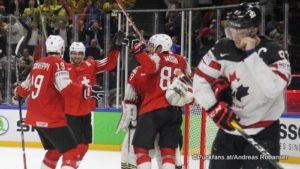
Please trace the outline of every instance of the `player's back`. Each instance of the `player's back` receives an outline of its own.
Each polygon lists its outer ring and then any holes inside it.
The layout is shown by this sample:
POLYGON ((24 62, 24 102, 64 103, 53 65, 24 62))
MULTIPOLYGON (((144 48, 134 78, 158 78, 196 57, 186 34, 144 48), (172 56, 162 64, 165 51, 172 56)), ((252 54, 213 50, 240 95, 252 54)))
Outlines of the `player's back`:
POLYGON ((146 83, 148 84, 144 84, 145 92, 145 96, 142 102, 142 105, 140 110, 141 114, 165 107, 170 106, 165 97, 166 90, 169 85, 170 85, 172 81, 175 76, 175 73, 174 73, 176 69, 181 69, 183 73, 187 67, 186 61, 185 58, 179 55, 171 53, 158 53, 160 54, 155 54, 151 57, 156 63, 159 66, 156 72, 149 74, 149 72, 146 76, 147 78, 146 83))
POLYGON ((41 127, 57 127, 62 126, 66 124, 64 112, 64 100, 60 92, 56 89, 54 84, 55 80, 55 76, 56 76, 63 71, 67 71, 65 66, 65 62, 61 58, 50 56, 42 59, 35 63, 33 66, 30 77, 29 97, 28 104, 28 109, 26 119, 26 123, 34 126, 41 127))

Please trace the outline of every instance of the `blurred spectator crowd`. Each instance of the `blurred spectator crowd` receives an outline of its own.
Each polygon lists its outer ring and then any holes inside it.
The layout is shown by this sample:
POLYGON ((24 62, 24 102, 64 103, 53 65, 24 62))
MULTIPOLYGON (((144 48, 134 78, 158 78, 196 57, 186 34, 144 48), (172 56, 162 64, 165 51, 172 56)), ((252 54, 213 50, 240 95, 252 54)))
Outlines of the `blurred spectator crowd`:
MULTIPOLYGON (((0 0, 0 104, 4 102, 4 98, 7 81, 7 69, 11 69, 11 78, 9 78, 11 84, 16 83, 15 72, 16 64, 19 68, 19 76, 21 81, 24 80, 30 71, 33 63, 41 57, 43 53, 43 43, 45 35, 55 34, 61 36, 65 41, 66 48, 64 56, 65 61, 69 62, 69 53, 68 46, 75 40, 83 42, 86 47, 86 57, 94 59, 101 59, 105 57, 104 21, 105 14, 115 9, 119 9, 114 0, 40 0, 39 6, 36 0, 0 0), (14 56, 14 51, 19 40, 23 36, 25 36, 25 43, 20 52, 20 56, 14 56), (4 57, 9 55, 11 57, 4 57)), ((203 56, 216 41, 216 12, 213 10, 200 10, 198 11, 193 11, 192 22, 192 67, 196 67, 203 56)), ((300 31, 296 31, 300 24, 300 2, 291 1, 289 9, 289 23, 288 38, 288 47, 293 72, 300 72, 300 31)), ((266 9, 266 22, 265 26, 266 30, 265 34, 279 43, 283 44, 284 36, 284 29, 283 0, 268 0, 265 5, 266 9)), ((173 41, 172 50, 175 53, 181 53, 181 12, 179 10, 164 12, 163 27, 164 32, 158 33, 166 33, 171 36, 173 41)), ((238 4, 245 1, 239 0, 193 0, 192 8, 225 5, 238 4)), ((186 1, 182 0, 164 0, 165 9, 179 9, 185 6, 186 1)), ((143 0, 122 0, 126 9, 138 9, 137 2, 143 0)), ((111 15, 110 37, 117 31, 117 17, 111 15)), ((224 29, 227 10, 222 10, 221 27, 224 29)), ((221 37, 225 34, 220 31, 221 37)), ((248 0, 247 2, 256 1, 254 0, 248 0)), ((146 33, 145 38, 150 35, 146 33)), ((129 65, 133 63, 130 60, 129 65)))

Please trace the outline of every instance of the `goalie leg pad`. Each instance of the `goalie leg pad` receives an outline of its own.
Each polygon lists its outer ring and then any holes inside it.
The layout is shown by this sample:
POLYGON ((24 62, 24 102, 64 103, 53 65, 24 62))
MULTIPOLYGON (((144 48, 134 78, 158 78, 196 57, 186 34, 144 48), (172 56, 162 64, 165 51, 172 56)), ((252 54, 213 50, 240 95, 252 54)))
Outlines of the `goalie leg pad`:
POLYGON ((42 167, 40 168, 45 169, 55 169, 58 161, 61 155, 58 151, 59 150, 53 149, 55 150, 48 150, 45 155, 42 163, 42 167))
POLYGON ((133 136, 135 131, 135 129, 129 129, 129 130, 126 134, 124 138, 123 145, 122 143, 121 156, 121 161, 122 165, 127 166, 127 167, 131 166, 131 168, 136 168, 136 155, 135 155, 133 147, 131 143, 132 143, 133 136), (130 138, 127 137, 131 136, 130 137, 130 138))

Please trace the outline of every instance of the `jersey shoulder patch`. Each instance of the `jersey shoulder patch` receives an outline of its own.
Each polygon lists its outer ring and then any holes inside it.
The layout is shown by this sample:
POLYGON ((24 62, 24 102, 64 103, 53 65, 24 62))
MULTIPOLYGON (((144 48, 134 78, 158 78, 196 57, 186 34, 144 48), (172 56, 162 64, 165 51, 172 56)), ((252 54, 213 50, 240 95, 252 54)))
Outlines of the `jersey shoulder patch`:
POLYGON ((211 51, 214 56, 217 60, 226 60, 235 62, 239 62, 243 60, 246 56, 245 57, 245 52, 244 52, 241 50, 236 48, 234 43, 232 40, 225 38, 223 38, 215 43, 215 44, 211 49, 211 51))

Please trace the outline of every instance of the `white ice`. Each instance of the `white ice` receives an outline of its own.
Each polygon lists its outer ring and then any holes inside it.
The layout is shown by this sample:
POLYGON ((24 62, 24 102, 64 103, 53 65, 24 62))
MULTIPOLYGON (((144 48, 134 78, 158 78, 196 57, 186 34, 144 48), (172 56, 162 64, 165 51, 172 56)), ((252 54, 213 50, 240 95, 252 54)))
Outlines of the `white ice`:
MULTIPOLYGON (((120 169, 120 152, 100 151, 90 151, 86 155, 79 167, 79 169, 120 169)), ((23 153, 21 148, 0 147, 0 169, 23 169, 23 153)), ((41 148, 26 148, 25 150, 27 162, 27 169, 40 169, 40 165, 44 155, 45 151, 41 148)), ((300 165, 284 164, 283 165, 285 169, 299 169, 300 165)), ((153 165, 153 169, 158 169, 154 160, 153 165)), ((60 161, 58 165, 60 167, 60 161)))

